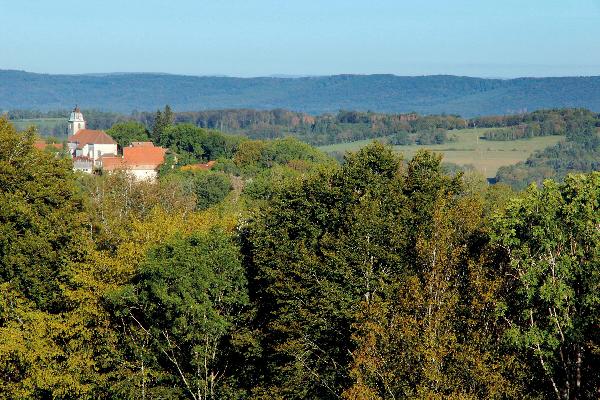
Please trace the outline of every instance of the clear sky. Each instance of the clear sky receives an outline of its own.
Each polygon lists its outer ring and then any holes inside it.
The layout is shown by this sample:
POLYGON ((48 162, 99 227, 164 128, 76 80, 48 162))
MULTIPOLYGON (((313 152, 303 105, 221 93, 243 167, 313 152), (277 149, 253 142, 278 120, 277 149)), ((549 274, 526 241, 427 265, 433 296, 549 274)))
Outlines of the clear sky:
POLYGON ((199 75, 261 76, 270 75, 324 75, 344 73, 390 73, 402 75, 449 74, 490 77, 600 75, 600 0, 313 0, 0 0, 0 68, 52 73, 159 72, 199 75))

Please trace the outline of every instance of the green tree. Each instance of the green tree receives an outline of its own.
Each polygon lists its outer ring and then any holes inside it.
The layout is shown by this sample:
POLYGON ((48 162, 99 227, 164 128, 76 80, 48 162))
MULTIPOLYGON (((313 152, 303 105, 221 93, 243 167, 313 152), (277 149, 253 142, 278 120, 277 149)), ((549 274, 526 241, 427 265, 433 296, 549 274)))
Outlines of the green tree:
POLYGON ((514 358, 510 353, 502 354, 498 349, 498 341, 502 332, 502 324, 496 324, 495 308, 501 284, 501 274, 495 272, 481 232, 484 220, 482 200, 475 195, 458 198, 440 196, 435 205, 431 226, 419 234, 415 248, 417 257, 414 267, 406 270, 400 279, 393 279, 383 286, 374 297, 364 299, 358 312, 353 337, 356 344, 351 371, 355 383, 343 393, 347 400, 369 399, 406 398, 436 399, 523 398, 519 379, 514 379, 511 363, 514 358), (468 243, 478 242, 478 249, 471 249, 468 243))
POLYGON ((216 131, 207 130, 188 123, 184 123, 170 126, 164 129, 159 141, 161 145, 169 148, 178 156, 178 164, 183 165, 203 161, 214 160, 220 157, 232 158, 241 139, 240 137, 225 135, 216 131))
POLYGON ((156 142, 160 142, 163 134, 166 129, 174 123, 174 115, 169 105, 165 105, 164 111, 157 110, 154 119, 152 129, 152 139, 156 142))
POLYGON ((85 259, 84 244, 88 237, 83 210, 83 201, 76 188, 69 160, 58 159, 50 154, 33 149, 34 134, 33 130, 20 134, 4 119, 0 119, 0 281, 10 282, 14 289, 21 292, 43 310, 58 312, 64 308, 63 289, 69 278, 75 265, 85 259))
POLYGON ((135 121, 128 121, 126 122, 119 122, 115 124, 109 129, 107 130, 107 134, 111 136, 118 143, 121 148, 129 146, 134 141, 149 141, 149 135, 144 125, 135 121))
POLYGON ((461 177, 449 178, 442 173, 440 158, 427 153, 419 153, 404 170, 400 159, 393 155, 390 149, 377 143, 347 157, 344 165, 292 180, 282 188, 276 191, 250 222, 244 234, 244 251, 255 285, 251 290, 252 298, 259 300, 256 321, 263 334, 265 377, 262 388, 285 398, 337 398, 353 384, 350 369, 356 344, 351 337, 359 318, 357 312, 363 302, 390 293, 387 289, 392 282, 402 282, 406 275, 420 269, 421 255, 417 243, 432 232, 437 200, 441 197, 456 195, 461 177))
POLYGON ((600 338, 598 327, 600 315, 600 210, 597 205, 600 198, 600 173, 596 172, 588 175, 569 175, 562 185, 547 180, 542 188, 530 187, 522 197, 511 201, 504 213, 496 218, 493 226, 495 243, 503 250, 510 267, 509 292, 505 299, 502 317, 509 321, 510 328, 506 336, 509 343, 519 349, 534 372, 531 390, 546 398, 569 399, 596 398, 600 390, 600 380, 597 372, 600 367, 600 338))
POLYGON ((101 297, 104 286, 97 269, 83 202, 77 189, 69 160, 61 160, 50 154, 35 150, 32 145, 33 131, 18 134, 6 120, 0 118, 0 383, 0 398, 33 398, 84 399, 99 398, 104 394, 100 388, 109 386, 111 367, 110 361, 116 354, 115 336, 102 305, 101 297))
POLYGON ((221 385, 228 373, 227 362, 223 358, 226 351, 223 347, 224 339, 235 330, 236 315, 247 302, 246 282, 237 247, 225 233, 216 229, 186 237, 177 237, 151 250, 130 284, 111 296, 116 316, 124 318, 129 324, 123 328, 130 333, 125 338, 131 346, 147 364, 142 370, 141 389, 150 396, 185 397, 197 400, 220 398, 221 385))
POLYGON ((222 173, 199 173, 194 179, 194 192, 196 195, 196 210, 204 210, 214 205, 219 203, 231 192, 232 188, 231 181, 228 176, 222 173))

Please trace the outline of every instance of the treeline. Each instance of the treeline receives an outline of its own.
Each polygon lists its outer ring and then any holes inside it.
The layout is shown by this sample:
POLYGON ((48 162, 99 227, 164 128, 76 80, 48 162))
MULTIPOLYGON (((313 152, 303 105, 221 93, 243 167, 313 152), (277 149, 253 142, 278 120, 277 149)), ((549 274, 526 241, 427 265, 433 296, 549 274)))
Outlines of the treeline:
POLYGON ((251 140, 243 136, 231 135, 212 129, 205 129, 189 123, 175 123, 176 117, 168 105, 162 110, 158 110, 153 116, 150 128, 139 122, 133 121, 119 122, 112 126, 107 132, 122 147, 128 146, 132 141, 151 141, 170 150, 168 154, 168 161, 163 168, 165 170, 196 163, 218 160, 217 168, 224 169, 237 175, 253 175, 266 168, 270 168, 277 164, 286 164, 291 161, 300 162, 306 161, 313 162, 325 162, 329 158, 309 145, 302 142, 292 137, 288 137, 272 140, 251 140))
MULTIPOLYGON (((514 140, 539 136, 581 134, 585 135, 598 119, 597 114, 584 109, 552 109, 514 115, 482 117, 467 119, 452 115, 435 115, 425 116, 414 113, 406 114, 385 114, 369 112, 341 111, 336 114, 326 114, 315 116, 283 110, 262 111, 248 110, 226 110, 174 113, 175 121, 195 124, 200 127, 238 134, 257 139, 271 139, 279 137, 294 136, 312 145, 322 145, 368 139, 385 138, 391 144, 403 145, 414 144, 441 144, 450 139, 449 131, 468 128, 499 128, 484 133, 484 137, 489 140, 514 140)), ((141 120, 147 124, 152 118, 152 114, 142 113, 141 120)))
POLYGON ((440 115, 424 116, 413 113, 409 114, 385 114, 369 112, 341 111, 337 114, 327 114, 316 116, 282 110, 265 111, 243 110, 223 110, 181 113, 176 114, 176 121, 193 123, 201 127, 214 129, 260 139, 268 139, 291 135, 313 145, 320 145, 386 137, 390 144, 404 145, 411 144, 443 144, 449 139, 448 131, 469 128, 499 128, 484 133, 484 137, 489 140, 514 140, 539 136, 558 135, 567 135, 573 132, 585 133, 597 118, 597 114, 583 109, 553 109, 515 115, 482 117, 466 119, 456 116, 440 115))
POLYGON ((495 141, 510 141, 527 138, 531 138, 537 136, 544 136, 540 130, 536 130, 532 127, 528 125, 523 124, 521 125, 515 126, 508 128, 499 128, 492 130, 486 131, 484 134, 484 138, 488 140, 495 141))
POLYGON ((584 109, 558 109, 554 110, 542 110, 527 114, 507 116, 485 117, 471 119, 469 122, 470 127, 501 128, 485 132, 484 137, 489 140, 513 140, 541 136, 562 135, 571 136, 576 135, 587 136, 592 133, 599 120, 598 114, 584 109))
MULTIPOLYGON (((599 392, 600 249, 600 173, 568 176, 562 185, 551 181, 519 194, 502 185, 490 186, 473 176, 445 174, 439 156, 423 151, 405 163, 388 148, 376 143, 346 157, 344 164, 332 163, 325 155, 293 138, 264 141, 241 140, 220 162, 236 171, 193 172, 167 168, 156 183, 132 182, 122 174, 99 176, 73 174, 69 161, 33 149, 34 132, 17 133, 6 120, 0 119, 0 383, 0 398, 109 399, 167 398, 172 399, 403 399, 422 398, 479 399, 596 398, 599 392)), ((190 151, 180 131, 171 131, 167 109, 149 133, 155 141, 173 140, 181 155, 190 151)))
MULTIPOLYGON (((333 114, 312 115, 280 109, 264 111, 242 109, 240 110, 220 110, 189 112, 172 112, 173 122, 192 124, 199 127, 247 137, 253 139, 271 139, 292 136, 312 145, 323 145, 369 139, 385 138, 387 142, 394 145, 428 144, 442 144, 452 139, 449 131, 468 128, 493 128, 483 134, 487 140, 513 140, 538 136, 559 135, 567 135, 571 132, 584 132, 597 120, 597 114, 583 109, 565 109, 543 110, 515 115, 481 117, 466 119, 452 115, 387 114, 369 112, 343 111, 333 114)), ((156 115, 154 112, 134 112, 129 115, 102 112, 94 110, 83 110, 89 129, 108 129, 117 122, 136 121, 142 123, 148 130, 152 129, 156 115)), ((10 119, 66 117, 70 113, 66 110, 42 113, 38 111, 12 111, 8 113, 10 119)), ((56 136, 66 129, 66 124, 49 128, 41 124, 39 130, 44 135, 50 133, 56 136)))
POLYGON ((177 113, 176 121, 195 123, 199 126, 247 136, 254 139, 270 139, 278 137, 293 136, 313 145, 322 145, 383 137, 401 134, 403 141, 413 143, 427 141, 428 134, 434 134, 443 131, 445 135, 436 137, 446 139, 445 132, 448 130, 466 128, 467 121, 457 116, 422 116, 415 113, 403 114, 386 114, 370 112, 341 111, 336 114, 326 114, 315 116, 283 110, 262 111, 244 110, 217 110, 189 113, 177 113))
MULTIPOLYGON (((312 145, 322 145, 393 136, 393 140, 399 144, 424 144, 441 143, 448 139, 447 130, 467 128, 467 121, 457 116, 421 116, 414 113, 408 114, 385 114, 369 112, 341 111, 336 114, 325 114, 316 116, 279 109, 268 111, 246 110, 222 110, 172 113, 175 122, 192 124, 202 128, 217 130, 227 133, 242 135, 252 139, 271 139, 292 136, 312 145)), ((154 125, 155 112, 135 112, 128 116, 91 110, 83 110, 89 129, 108 129, 117 122, 134 121, 141 122, 148 130, 154 125)), ((67 118, 69 112, 65 110, 45 113, 33 111, 9 111, 9 119, 33 118, 54 118, 58 115, 67 118)), ((52 130, 41 125, 39 130, 41 134, 59 136, 63 127, 52 130)), ((66 121, 64 127, 66 131, 66 121)))
POLYGON ((484 133, 484 137, 489 140, 514 140, 539 136, 580 134, 587 135, 598 119, 597 114, 584 109, 552 109, 514 115, 481 117, 466 119, 452 115, 435 115, 425 116, 414 113, 406 114, 385 114, 369 112, 341 111, 336 114, 326 114, 315 116, 283 110, 264 111, 246 110, 225 110, 179 113, 175 114, 175 121, 195 124, 198 126, 246 136, 257 139, 270 139, 283 136, 294 136, 310 144, 320 145, 386 137, 389 143, 401 145, 414 144, 441 144, 449 139, 448 132, 452 130, 471 128, 498 128, 484 133))
POLYGON ((600 116, 586 111, 569 113, 558 125, 561 133, 566 135, 566 140, 544 150, 535 153, 526 160, 515 165, 500 167, 495 180, 508 184, 517 189, 523 189, 532 182, 540 184, 546 179, 562 180, 570 173, 600 171, 600 116))

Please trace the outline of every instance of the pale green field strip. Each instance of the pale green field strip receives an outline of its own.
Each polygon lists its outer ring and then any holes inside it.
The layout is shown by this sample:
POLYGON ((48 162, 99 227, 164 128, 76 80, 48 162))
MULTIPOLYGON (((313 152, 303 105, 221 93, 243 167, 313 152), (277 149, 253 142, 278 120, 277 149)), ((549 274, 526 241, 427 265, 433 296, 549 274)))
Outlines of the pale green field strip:
MULTIPOLYGON (((444 161, 461 165, 472 165, 487 177, 494 177, 499 167, 513 164, 525 160, 534 152, 552 146, 560 141, 564 140, 564 136, 549 136, 509 141, 490 141, 480 138, 488 129, 466 129, 466 130, 449 131, 449 137, 455 136, 457 140, 439 145, 418 145, 394 146, 394 150, 405 155, 405 159, 411 158, 418 150, 426 149, 441 153, 444 157, 444 161)), ((356 151, 374 140, 363 140, 351 142, 318 147, 325 152, 337 151, 356 151)))
POLYGON ((67 122, 65 118, 39 118, 37 119, 25 119, 13 120, 9 121, 19 130, 23 130, 31 126, 42 126, 53 127, 63 122, 67 122))

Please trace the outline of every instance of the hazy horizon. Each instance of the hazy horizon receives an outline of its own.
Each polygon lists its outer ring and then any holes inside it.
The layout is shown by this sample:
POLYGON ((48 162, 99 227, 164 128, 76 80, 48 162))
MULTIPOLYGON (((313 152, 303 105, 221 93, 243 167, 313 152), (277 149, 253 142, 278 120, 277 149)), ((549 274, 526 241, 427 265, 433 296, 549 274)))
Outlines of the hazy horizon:
MULTIPOLYGON (((535 75, 482 75, 451 73, 442 73, 404 74, 389 72, 374 73, 352 72, 346 72, 326 74, 283 74, 275 73, 263 75, 250 75, 246 76, 238 75, 230 75, 218 73, 205 73, 201 74, 187 73, 176 73, 160 71, 103 71, 81 72, 52 72, 36 71, 12 68, 8 69, 0 68, 0 71, 17 71, 42 75, 91 76, 128 75, 136 74, 159 75, 174 75, 196 77, 219 77, 249 79, 256 78, 266 78, 289 79, 351 75, 359 76, 380 75, 391 75, 399 77, 451 76, 487 79, 498 79, 507 80, 525 78, 557 78, 580 77, 591 77, 600 76, 600 72, 594 73, 565 74, 535 75)), ((600 68, 600 67, 589 67, 592 68, 600 68)))

